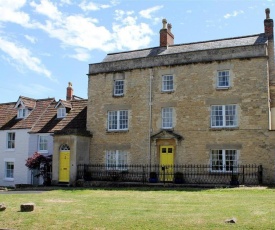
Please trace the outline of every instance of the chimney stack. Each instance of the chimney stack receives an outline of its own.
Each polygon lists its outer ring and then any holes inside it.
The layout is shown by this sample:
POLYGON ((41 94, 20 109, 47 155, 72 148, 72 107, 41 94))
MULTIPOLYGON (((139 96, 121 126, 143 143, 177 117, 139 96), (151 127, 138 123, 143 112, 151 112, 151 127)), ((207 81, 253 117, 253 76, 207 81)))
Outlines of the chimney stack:
POLYGON ((163 27, 160 31, 160 45, 161 47, 165 47, 165 46, 167 47, 174 44, 174 36, 171 31, 172 26, 169 22, 167 27, 167 20, 165 19, 162 20, 163 26, 163 27))
POLYGON ((266 20, 265 18, 264 23, 265 35, 268 39, 269 40, 273 39, 273 19, 270 19, 270 10, 268 7, 265 11, 266 15, 266 20))
POLYGON ((72 84, 70 81, 68 84, 67 91, 66 100, 69 101, 73 99, 73 91, 72 84))

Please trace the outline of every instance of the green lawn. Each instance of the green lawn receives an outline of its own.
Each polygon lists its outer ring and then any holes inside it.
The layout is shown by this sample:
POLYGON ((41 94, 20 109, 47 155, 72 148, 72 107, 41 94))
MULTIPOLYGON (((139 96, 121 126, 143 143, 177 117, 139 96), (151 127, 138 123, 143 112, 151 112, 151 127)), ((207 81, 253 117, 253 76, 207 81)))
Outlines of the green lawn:
POLYGON ((143 188, 136 189, 69 189, 49 191, 38 194, 7 194, 0 191, 0 203, 5 203, 7 208, 4 212, 0 212, 0 229, 62 229, 275 229, 275 189, 261 188, 235 188, 213 189, 153 189, 143 188), (29 202, 33 202, 36 204, 34 212, 20 212, 20 204, 29 202), (237 218, 237 224, 232 224, 225 223, 225 219, 237 218))

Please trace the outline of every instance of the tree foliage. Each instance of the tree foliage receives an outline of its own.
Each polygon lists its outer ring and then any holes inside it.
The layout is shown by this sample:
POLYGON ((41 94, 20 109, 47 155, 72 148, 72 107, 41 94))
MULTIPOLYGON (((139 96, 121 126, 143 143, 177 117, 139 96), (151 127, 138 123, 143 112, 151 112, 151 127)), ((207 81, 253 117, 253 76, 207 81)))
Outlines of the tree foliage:
POLYGON ((47 186, 50 182, 50 177, 52 160, 52 155, 48 156, 45 156, 37 152, 35 152, 32 156, 27 159, 25 165, 29 170, 33 170, 38 169, 39 171, 40 172, 36 175, 35 176, 37 177, 42 176, 44 181, 43 185, 44 184, 47 184, 47 186))

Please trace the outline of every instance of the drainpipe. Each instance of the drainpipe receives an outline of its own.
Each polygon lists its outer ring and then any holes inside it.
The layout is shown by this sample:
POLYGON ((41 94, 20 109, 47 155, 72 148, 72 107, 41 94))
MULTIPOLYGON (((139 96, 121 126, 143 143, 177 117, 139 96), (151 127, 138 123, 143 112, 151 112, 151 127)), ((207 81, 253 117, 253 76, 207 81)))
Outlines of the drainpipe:
POLYGON ((150 69, 149 92, 149 130, 148 134, 149 144, 148 148, 149 152, 149 164, 151 167, 151 140, 152 124, 152 85, 153 75, 153 71, 154 70, 150 69))

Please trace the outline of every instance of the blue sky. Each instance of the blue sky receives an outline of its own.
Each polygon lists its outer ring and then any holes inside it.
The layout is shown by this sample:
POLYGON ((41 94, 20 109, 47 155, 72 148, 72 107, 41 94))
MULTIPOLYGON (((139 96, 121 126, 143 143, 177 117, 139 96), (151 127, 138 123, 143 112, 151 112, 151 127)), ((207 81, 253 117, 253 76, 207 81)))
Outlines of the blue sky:
POLYGON ((20 95, 39 99, 40 98, 54 97, 58 100, 66 98, 66 88, 69 81, 73 84, 74 94, 87 99, 88 74, 88 64, 101 62, 107 53, 117 52, 150 47, 155 47, 159 45, 159 31, 162 26, 161 20, 165 17, 172 26, 172 31, 175 37, 175 44, 185 43, 256 34, 264 31, 263 21, 265 17, 265 8, 270 8, 271 12, 270 16, 275 19, 275 0, 182 0, 111 0, 107 1, 71 0, 0 0, 0 88, 1 92, 0 103, 16 101, 20 95))

